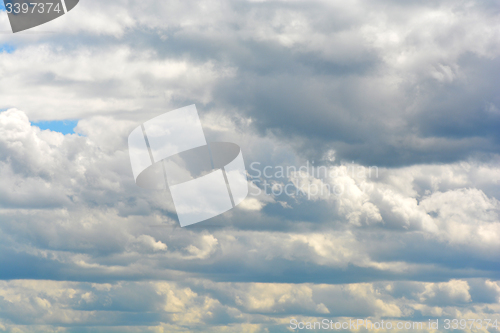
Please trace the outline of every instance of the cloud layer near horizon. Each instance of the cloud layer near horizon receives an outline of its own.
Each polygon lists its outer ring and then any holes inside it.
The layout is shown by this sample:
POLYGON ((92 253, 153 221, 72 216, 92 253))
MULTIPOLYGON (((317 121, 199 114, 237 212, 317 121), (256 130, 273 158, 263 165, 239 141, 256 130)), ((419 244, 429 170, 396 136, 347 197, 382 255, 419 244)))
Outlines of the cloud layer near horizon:
MULTIPOLYGON (((357 1, 352 3, 313 1, 145 1, 138 3, 84 0, 70 14, 25 34, 0 34, 0 44, 14 48, 0 56, 0 147, 0 331, 137 332, 286 332, 291 318, 307 320, 362 318, 425 321, 430 318, 500 319, 500 233, 499 80, 500 10, 495 2, 429 2, 357 1), (158 114, 196 102, 209 141, 227 141, 240 144, 252 181, 252 195, 235 210, 190 228, 179 228, 169 193, 141 190, 133 181, 125 138, 136 125, 158 114), (74 133, 66 135, 32 126, 31 121, 80 119, 74 133), (327 177, 305 172, 279 175, 277 166, 300 167, 314 162, 335 176, 327 177), (257 174, 272 165, 272 178, 257 174), (292 195, 278 194, 289 183, 292 195)), ((0 26, 8 30, 7 16, 0 13, 0 26)))

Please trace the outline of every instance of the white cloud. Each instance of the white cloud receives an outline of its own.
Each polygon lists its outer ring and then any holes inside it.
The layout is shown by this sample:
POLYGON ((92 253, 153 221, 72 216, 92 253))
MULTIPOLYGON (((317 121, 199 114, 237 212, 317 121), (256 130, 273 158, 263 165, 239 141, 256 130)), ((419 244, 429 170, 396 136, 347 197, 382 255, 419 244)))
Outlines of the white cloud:
MULTIPOLYGON (((397 3, 382 1, 335 2, 329 1, 144 1, 140 2, 87 0, 62 18, 23 34, 0 34, 0 43, 14 46, 14 53, 0 52, 0 89, 2 93, 0 127, 0 330, 11 332, 73 331, 74 327, 100 332, 173 332, 178 331, 257 332, 285 331, 290 318, 401 318, 437 316, 464 318, 498 318, 500 283, 491 279, 497 274, 500 231, 499 207, 498 124, 497 76, 493 75, 500 55, 498 13, 477 2, 397 3), (239 143, 248 166, 255 160, 264 165, 304 165, 305 159, 325 162, 336 177, 325 178, 303 173, 297 178, 271 180, 275 187, 291 181, 304 192, 287 196, 256 194, 229 213, 193 228, 180 229, 168 193, 139 189, 132 178, 126 138, 132 128, 158 114, 196 102, 209 140, 239 143), (76 134, 66 135, 32 126, 29 120, 77 119, 76 134), (377 175, 352 173, 348 168, 378 164, 377 175)), ((8 30, 7 15, 0 15, 0 26, 8 30)))

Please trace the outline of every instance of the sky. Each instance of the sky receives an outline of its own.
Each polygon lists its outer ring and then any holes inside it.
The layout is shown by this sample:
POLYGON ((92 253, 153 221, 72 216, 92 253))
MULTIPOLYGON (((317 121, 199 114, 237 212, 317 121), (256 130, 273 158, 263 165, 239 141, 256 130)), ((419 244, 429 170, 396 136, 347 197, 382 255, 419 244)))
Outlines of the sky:
MULTIPOLYGON (((172 1, 81 0, 77 7, 60 18, 24 32, 12 34, 6 12, 0 10, 0 332, 253 332, 292 332, 291 321, 303 322, 355 320, 421 322, 451 319, 500 320, 500 6, 497 1, 409 1, 379 0, 331 1, 267 0, 172 1), (223 215, 181 229, 169 192, 142 189, 134 183, 126 139, 133 129, 157 115, 195 103, 207 140, 238 143, 247 166, 250 194, 239 206, 223 215)), ((479 331, 468 327, 458 332, 479 331)))

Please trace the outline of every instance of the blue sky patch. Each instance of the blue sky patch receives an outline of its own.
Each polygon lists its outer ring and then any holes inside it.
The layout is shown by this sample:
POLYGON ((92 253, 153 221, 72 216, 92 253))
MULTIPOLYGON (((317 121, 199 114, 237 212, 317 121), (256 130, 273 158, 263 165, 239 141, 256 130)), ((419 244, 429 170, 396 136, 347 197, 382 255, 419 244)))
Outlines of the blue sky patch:
POLYGON ((43 130, 49 129, 49 130, 62 133, 63 134, 74 134, 74 129, 76 126, 78 122, 78 120, 61 120, 59 121, 49 121, 33 122, 32 125, 36 126, 43 130))
POLYGON ((6 11, 6 9, 3 1, 0 1, 0 11, 6 11))
POLYGON ((15 51, 15 47, 11 45, 7 44, 0 44, 0 53, 4 52, 9 53, 13 53, 15 51))

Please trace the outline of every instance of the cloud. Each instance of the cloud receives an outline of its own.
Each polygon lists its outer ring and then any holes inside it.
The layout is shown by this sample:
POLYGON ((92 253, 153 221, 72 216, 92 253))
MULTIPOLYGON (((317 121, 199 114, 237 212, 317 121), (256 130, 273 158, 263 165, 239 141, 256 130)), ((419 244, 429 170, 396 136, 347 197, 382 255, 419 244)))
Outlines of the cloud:
MULTIPOLYGON (((10 52, 0 52, 0 268, 0 332, 90 331, 95 332, 287 332, 291 318, 313 321, 325 318, 340 320, 359 318, 427 321, 430 317, 470 319, 497 318, 500 311, 499 266, 500 201, 498 68, 499 12, 494 2, 397 2, 387 0, 348 2, 316 1, 144 1, 137 3, 87 0, 63 17, 24 34, 0 34, 0 45, 11 45, 10 52), (143 190, 134 184, 127 149, 127 135, 139 124, 159 114, 196 102, 208 140, 233 142, 241 146, 252 184, 249 198, 236 209, 198 225, 180 229, 169 192, 143 190), (40 129, 30 122, 79 119, 73 134, 40 129), (327 172, 323 175, 299 168, 313 164, 327 172), (277 166, 291 167, 294 172, 280 176, 277 166), (271 176, 257 173, 271 166, 271 176)), ((8 30, 7 15, 0 15, 0 26, 8 30)))
MULTIPOLYGON (((306 281, 316 274, 315 281, 326 281, 326 274, 337 273, 341 282, 359 270, 364 271, 357 281, 369 281, 386 278, 419 276, 418 269, 422 262, 410 259, 418 250, 408 249, 402 252, 398 242, 388 240, 392 232, 398 232, 412 244, 414 236, 432 247, 438 246, 445 255, 460 245, 469 257, 492 262, 497 260, 490 250, 497 247, 495 233, 498 226, 498 200, 485 194, 488 182, 477 176, 484 171, 496 175, 497 166, 481 163, 435 166, 425 165, 358 173, 355 165, 332 166, 325 169, 330 177, 322 178, 309 172, 293 173, 288 183, 299 188, 298 195, 288 198, 262 192, 249 200, 249 206, 256 202, 261 205, 259 210, 238 209, 206 223, 220 227, 213 229, 195 227, 185 231, 178 230, 173 204, 167 193, 146 191, 136 187, 132 179, 125 143, 128 132, 134 123, 101 116, 79 121, 76 131, 84 135, 65 135, 33 127, 24 113, 15 109, 1 113, 2 124, 6 134, 2 139, 3 155, 1 171, 4 175, 3 216, 8 223, 2 229, 14 236, 10 241, 35 260, 48 260, 68 268, 72 279, 77 279, 79 269, 87 270, 94 280, 101 273, 112 279, 117 275, 127 279, 134 278, 136 267, 143 267, 140 275, 165 276, 158 268, 180 269, 195 275, 211 272, 217 280, 228 281, 239 280, 306 281), (325 213, 289 219, 280 217, 311 209, 312 205, 325 213), (326 185, 340 189, 338 193, 316 191, 326 185), (386 243, 374 252, 372 245, 378 243, 381 236, 386 243), (365 239, 372 232, 378 236, 365 245, 365 239), (288 270, 296 273, 295 277, 281 275, 288 270), (140 262, 141 255, 148 255, 148 262, 140 262), (230 230, 218 229, 224 225, 234 227, 230 230), (311 271, 304 271, 304 266, 312 264, 311 271), (242 256, 251 259, 243 262, 237 259, 242 256), (222 270, 230 261, 234 267, 222 270), (246 276, 239 272, 253 272, 246 276), (273 266, 274 274, 267 273, 273 266)), ((454 269, 465 269, 449 259, 444 259, 450 266, 447 276, 452 277, 454 269)), ((427 263, 443 263, 426 256, 427 263)), ((486 267, 477 266, 487 279, 486 267)), ((213 132, 212 137, 224 134, 213 132)))
MULTIPOLYGON (((498 100, 496 92, 498 59, 498 13, 479 3, 461 4, 443 0, 433 6, 427 3, 402 5, 384 1, 343 4, 335 2, 210 2, 198 7, 194 2, 159 4, 151 0, 133 6, 119 0, 103 4, 93 1, 82 3, 79 9, 45 26, 54 30, 55 34, 37 34, 17 40, 15 53, 2 53, 2 76, 10 78, 1 87, 6 93, 5 106, 23 108, 34 120, 63 119, 62 109, 80 118, 84 115, 110 113, 136 119, 138 111, 148 116, 160 113, 165 106, 172 108, 194 102, 204 105, 202 111, 219 110, 228 113, 236 112, 251 118, 256 129, 263 133, 270 130, 285 138, 302 141, 316 157, 321 156, 325 146, 334 147, 340 159, 355 160, 364 165, 410 165, 414 163, 454 162, 481 153, 498 152, 496 129, 499 125, 498 100), (81 42, 76 45, 67 40, 81 35, 81 42)), ((11 43, 13 37, 5 34, 2 41, 11 43)))
MULTIPOLYGON (((176 330, 189 329, 194 331, 203 330, 204 325, 211 325, 213 331, 218 330, 224 331, 252 325, 257 332, 268 325, 280 332, 286 332, 287 321, 296 316, 318 320, 325 317, 341 321, 348 315, 369 317, 373 321, 382 318, 401 319, 416 312, 429 311, 448 313, 455 310, 450 305, 459 306, 464 318, 487 315, 488 308, 480 304, 472 308, 467 281, 455 280, 445 283, 414 283, 404 289, 423 291, 414 293, 415 297, 408 298, 394 293, 397 283, 369 284, 351 284, 347 286, 300 284, 217 283, 198 279, 181 282, 122 282, 110 284, 95 284, 72 282, 29 280, 2 282, 0 288, 0 311, 3 316, 8 315, 10 319, 2 322, 3 330, 14 330, 28 324, 40 331, 49 331, 45 324, 60 325, 80 325, 84 323, 92 325, 100 332, 110 328, 99 328, 99 326, 128 325, 127 331, 136 331, 135 325, 143 325, 142 330, 153 331, 164 329, 176 330)), ((490 281, 481 281, 487 284, 494 283, 490 281)), ((498 303, 489 307, 498 308, 498 303)))

